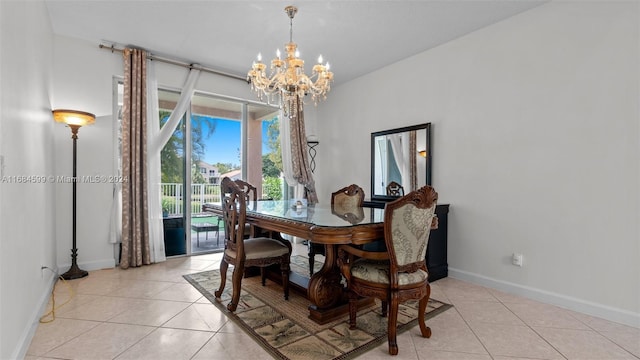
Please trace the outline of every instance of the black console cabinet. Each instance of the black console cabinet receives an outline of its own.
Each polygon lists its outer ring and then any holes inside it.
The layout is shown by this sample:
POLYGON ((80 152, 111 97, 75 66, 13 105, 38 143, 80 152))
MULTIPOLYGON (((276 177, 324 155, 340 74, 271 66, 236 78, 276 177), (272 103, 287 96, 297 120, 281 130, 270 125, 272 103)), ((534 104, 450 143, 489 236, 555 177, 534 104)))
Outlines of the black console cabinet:
POLYGON ((448 276, 447 249, 447 237, 449 204, 436 205, 436 213, 438 217, 438 228, 430 231, 429 241, 426 256, 427 267, 429 271, 429 281, 434 281, 448 276))
MULTIPOLYGON (((426 256, 426 262, 429 274, 429 281, 434 281, 448 276, 447 249, 447 236, 448 220, 449 204, 438 204, 436 208, 436 214, 438 217, 438 228, 430 231, 429 241, 426 256)), ((384 208, 386 202, 382 201, 365 201, 363 205, 367 207, 384 208)))

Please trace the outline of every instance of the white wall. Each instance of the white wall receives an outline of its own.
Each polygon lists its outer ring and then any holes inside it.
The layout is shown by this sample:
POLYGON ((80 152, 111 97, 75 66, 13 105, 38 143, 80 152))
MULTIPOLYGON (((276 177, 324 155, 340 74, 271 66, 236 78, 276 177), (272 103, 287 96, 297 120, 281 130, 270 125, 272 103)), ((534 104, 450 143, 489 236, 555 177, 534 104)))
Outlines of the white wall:
POLYGON ((639 11, 637 2, 551 2, 335 88, 325 103, 318 107, 317 126, 320 142, 316 173, 320 199, 326 198, 334 188, 357 182, 369 192, 369 152, 370 132, 428 122, 433 123, 433 184, 440 196, 439 203, 450 203, 448 257, 450 275, 640 327, 640 233, 638 228, 640 191, 639 90, 639 11), (509 264, 512 252, 524 253, 524 266, 520 268, 509 264))
POLYGON ((53 131, 53 122, 51 114, 52 32, 45 6, 42 1, 14 2, 0 1, 0 51, 1 55, 0 74, 0 155, 4 158, 3 179, 0 187, 0 359, 22 358, 53 285, 53 272, 41 270, 41 266, 56 267, 54 185, 41 180, 54 172, 53 131), (30 182, 17 184, 12 182, 22 176, 30 182))
MULTIPOLYGON (((77 170, 78 176, 113 175, 113 106, 112 85, 114 76, 123 76, 122 53, 114 53, 98 48, 99 44, 61 36, 54 36, 54 107, 76 109, 96 114, 97 119, 94 125, 81 128, 79 132, 77 170)), ((77 188, 77 230, 78 264, 82 269, 90 270, 115 266, 113 245, 108 243, 109 233, 110 210, 112 202, 112 183, 78 183, 77 188)), ((56 184, 55 208, 58 215, 56 236, 58 240, 57 261, 61 271, 66 271, 70 264, 72 209, 71 184, 56 184)), ((202 72, 196 86, 197 90, 239 98, 254 99, 246 82, 202 72)), ((62 126, 55 126, 56 174, 72 176, 72 142, 69 129, 62 126)), ((174 88, 181 88, 188 74, 187 68, 156 62, 156 71, 159 85, 174 88)))
MULTIPOLYGON (((89 112, 96 115, 96 123, 79 129, 77 144, 77 177, 100 175, 113 175, 112 104, 112 81, 114 73, 122 75, 122 58, 97 49, 97 44, 76 41, 67 38, 54 36, 54 69, 53 108, 71 109, 89 112)), ((77 232, 78 264, 81 269, 92 270, 115 266, 113 245, 108 243, 112 189, 113 184, 102 183, 77 182, 77 232)), ((70 250, 72 246, 72 183, 55 183, 56 191, 55 205, 57 216, 56 238, 58 243, 57 252, 57 264, 61 273, 65 272, 71 264, 70 250)), ((58 123, 54 128, 54 144, 56 155, 56 176, 72 176, 72 142, 70 129, 58 123)))

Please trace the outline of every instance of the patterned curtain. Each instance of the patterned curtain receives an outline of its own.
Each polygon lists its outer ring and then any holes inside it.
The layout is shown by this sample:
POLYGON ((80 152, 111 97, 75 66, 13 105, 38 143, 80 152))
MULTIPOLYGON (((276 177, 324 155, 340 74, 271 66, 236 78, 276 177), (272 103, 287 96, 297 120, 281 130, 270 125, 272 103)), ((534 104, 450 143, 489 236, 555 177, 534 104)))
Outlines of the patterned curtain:
POLYGON ((304 120, 303 105, 302 101, 297 101, 298 104, 296 116, 290 118, 290 134, 291 156, 291 161, 294 179, 305 187, 308 204, 314 204, 318 202, 317 192, 316 194, 315 184, 310 166, 309 157, 307 147, 305 125, 304 120))
POLYGON ((147 187, 147 105, 146 52, 143 50, 126 48, 123 52, 124 60, 124 90, 122 128, 122 176, 129 181, 122 184, 122 242, 120 267, 125 269, 131 266, 135 267, 151 263, 149 238, 148 210, 147 203, 148 192, 147 187))

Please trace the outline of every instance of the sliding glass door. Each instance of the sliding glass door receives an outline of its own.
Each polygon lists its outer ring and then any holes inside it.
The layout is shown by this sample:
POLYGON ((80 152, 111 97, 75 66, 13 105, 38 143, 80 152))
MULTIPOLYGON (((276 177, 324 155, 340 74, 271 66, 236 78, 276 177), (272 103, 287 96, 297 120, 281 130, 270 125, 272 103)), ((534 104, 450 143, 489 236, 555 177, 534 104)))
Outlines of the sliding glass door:
MULTIPOLYGON (((194 253, 220 251, 224 249, 224 231, 221 219, 201 211, 203 203, 220 201, 220 180, 226 176, 235 179, 242 179, 256 186, 260 198, 277 200, 286 198, 289 192, 282 176, 282 165, 279 142, 279 110, 267 105, 196 92, 191 101, 191 106, 161 152, 161 183, 159 195, 162 203, 165 247, 166 256, 188 255, 194 253)), ((181 95, 178 90, 158 89, 160 127, 164 126, 181 95)), ((114 111, 120 113, 123 88, 119 79, 114 80, 114 111)), ((116 132, 119 147, 120 127, 117 123, 114 128, 116 132)), ((115 165, 118 172, 121 166, 118 160, 115 165)), ((120 151, 115 155, 120 160, 120 151)))
MULTIPOLYGON (((191 190, 190 227, 191 234, 190 245, 192 253, 224 250, 224 231, 221 218, 201 211, 203 202, 220 202, 220 182, 222 178, 242 179, 256 186, 259 198, 266 198, 263 183, 264 176, 263 165, 263 158, 266 154, 264 144, 269 142, 263 129, 263 125, 277 118, 278 110, 268 106, 244 103, 207 94, 197 93, 192 97, 191 110, 190 148, 191 156, 191 190)), ((280 177, 280 170, 275 177, 280 177)), ((268 191, 272 196, 274 191, 268 191)))
POLYGON ((192 253, 224 250, 224 229, 221 217, 202 212, 202 204, 209 202, 220 202, 220 182, 223 177, 242 178, 242 160, 241 151, 243 144, 243 104, 203 94, 195 94, 192 99, 191 108, 190 148, 191 154, 191 180, 190 236, 186 236, 192 253))
MULTIPOLYGON (((281 164, 279 151, 278 110, 261 104, 249 104, 232 99, 197 92, 191 99, 191 106, 186 116, 190 121, 183 120, 162 153, 162 200, 168 211, 165 224, 183 223, 182 230, 165 230, 165 237, 169 231, 183 237, 183 254, 222 251, 224 247, 224 229, 221 218, 212 214, 202 212, 202 204, 210 202, 220 202, 220 183, 222 178, 242 179, 256 186, 260 198, 282 199, 284 183, 281 179, 281 164)), ((178 98, 178 93, 161 90, 159 96, 161 120, 169 115, 178 98)))
MULTIPOLYGON (((163 223, 165 252, 167 256, 184 255, 188 252, 185 239, 187 221, 185 209, 188 194, 185 190, 185 184, 187 177, 185 172, 188 150, 186 144, 186 128, 187 124, 184 116, 161 151, 161 181, 160 192, 163 215, 163 223)), ((158 89, 160 129, 165 125, 176 105, 179 95, 177 91, 158 89)))

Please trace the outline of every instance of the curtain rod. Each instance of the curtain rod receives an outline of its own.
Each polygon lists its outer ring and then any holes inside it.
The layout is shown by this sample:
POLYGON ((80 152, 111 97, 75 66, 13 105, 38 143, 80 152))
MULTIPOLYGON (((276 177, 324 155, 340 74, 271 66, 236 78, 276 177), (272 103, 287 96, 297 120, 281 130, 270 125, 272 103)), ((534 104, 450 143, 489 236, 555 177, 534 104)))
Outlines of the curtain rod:
MULTIPOLYGON (((237 75, 224 72, 195 64, 190 64, 185 62, 158 56, 147 53, 147 59, 154 60, 170 64, 184 67, 190 69, 194 69, 232 78, 246 82, 247 79, 237 75)), ((120 48, 117 48, 113 45, 108 46, 100 43, 99 48, 111 51, 112 52, 124 52, 124 49, 120 48)))

